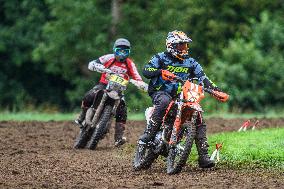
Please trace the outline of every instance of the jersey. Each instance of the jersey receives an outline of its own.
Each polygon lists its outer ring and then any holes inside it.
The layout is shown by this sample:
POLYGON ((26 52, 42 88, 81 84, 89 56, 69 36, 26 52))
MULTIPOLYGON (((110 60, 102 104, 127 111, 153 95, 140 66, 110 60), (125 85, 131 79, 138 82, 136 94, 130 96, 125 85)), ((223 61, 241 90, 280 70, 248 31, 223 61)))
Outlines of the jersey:
MULTIPOLYGON (((130 77, 138 81, 142 81, 142 79, 138 72, 136 67, 132 60, 129 58, 127 58, 125 62, 120 62, 116 60, 114 54, 108 54, 103 56, 102 56, 96 60, 89 63, 89 64, 93 62, 93 65, 89 66, 93 71, 92 66, 96 63, 103 64, 105 67, 118 74, 125 79, 129 80, 130 77)), ((106 73, 101 74, 100 83, 107 84, 108 82, 106 79, 106 73)))
MULTIPOLYGON (((146 78, 150 79, 149 87, 148 88, 148 92, 150 96, 156 91, 164 91, 173 96, 177 95, 177 94, 181 89, 181 84, 174 81, 169 81, 163 80, 161 74, 161 70, 167 70, 173 73, 184 80, 189 80, 193 78, 197 78, 199 83, 205 83, 205 85, 209 85, 214 86, 214 84, 208 79, 203 70, 200 64, 194 59, 189 57, 183 60, 180 60, 174 57, 168 52, 164 52, 156 54, 152 57, 148 64, 144 67, 143 74, 146 78), (203 81, 206 80, 206 82, 203 81)), ((206 86, 209 87, 211 86, 206 86)))

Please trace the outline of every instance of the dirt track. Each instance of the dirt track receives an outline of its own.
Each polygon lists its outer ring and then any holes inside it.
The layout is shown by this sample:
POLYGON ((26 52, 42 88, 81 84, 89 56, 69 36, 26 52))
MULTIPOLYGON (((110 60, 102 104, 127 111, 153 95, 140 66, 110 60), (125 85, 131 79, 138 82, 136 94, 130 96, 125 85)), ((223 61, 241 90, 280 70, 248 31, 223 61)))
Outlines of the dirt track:
MULTIPOLYGON (((165 164, 161 162, 156 163, 151 170, 136 172, 132 172, 133 146, 144 128, 144 122, 137 122, 129 121, 126 135, 130 142, 122 148, 118 149, 113 146, 113 139, 112 135, 109 136, 100 143, 97 151, 81 150, 75 150, 72 148, 75 138, 80 129, 69 122, 0 122, 0 188, 210 188, 282 188, 284 185, 284 175, 279 173, 266 170, 241 170, 221 169, 217 167, 213 169, 204 171, 196 167, 186 167, 181 174, 172 176, 165 175, 165 164)), ((235 120, 212 119, 207 120, 208 126, 208 133, 224 132, 237 130, 244 121, 243 119, 235 120)), ((284 126, 284 119, 272 120, 265 119, 260 122, 260 128, 284 126)))

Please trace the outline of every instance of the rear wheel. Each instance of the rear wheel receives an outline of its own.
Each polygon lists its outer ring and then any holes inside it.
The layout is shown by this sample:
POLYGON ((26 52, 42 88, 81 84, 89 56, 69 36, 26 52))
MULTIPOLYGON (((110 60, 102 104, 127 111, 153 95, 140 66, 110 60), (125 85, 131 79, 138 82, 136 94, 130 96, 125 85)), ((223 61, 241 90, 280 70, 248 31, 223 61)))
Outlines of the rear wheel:
POLYGON ((168 156, 167 161, 167 173, 170 174, 176 174, 180 172, 185 164, 189 156, 194 140, 196 133, 196 131, 195 124, 187 123, 184 126, 180 136, 181 138, 177 144, 171 147, 170 147, 168 156))
POLYGON ((92 135, 89 143, 88 148, 92 150, 95 150, 99 141, 99 140, 103 139, 106 134, 108 131, 110 124, 109 124, 111 120, 110 120, 111 118, 113 106, 111 105, 106 105, 102 113, 99 121, 97 125, 96 124, 96 128, 92 135))

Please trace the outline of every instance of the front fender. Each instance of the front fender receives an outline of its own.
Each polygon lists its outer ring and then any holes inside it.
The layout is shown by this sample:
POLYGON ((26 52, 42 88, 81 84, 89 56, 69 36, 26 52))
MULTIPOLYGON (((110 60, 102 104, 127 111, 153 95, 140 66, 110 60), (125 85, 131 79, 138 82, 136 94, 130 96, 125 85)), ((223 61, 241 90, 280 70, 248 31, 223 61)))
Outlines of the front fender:
POLYGON ((120 96, 118 92, 113 90, 108 92, 107 91, 107 95, 111 98, 115 100, 119 100, 120 98, 120 96))

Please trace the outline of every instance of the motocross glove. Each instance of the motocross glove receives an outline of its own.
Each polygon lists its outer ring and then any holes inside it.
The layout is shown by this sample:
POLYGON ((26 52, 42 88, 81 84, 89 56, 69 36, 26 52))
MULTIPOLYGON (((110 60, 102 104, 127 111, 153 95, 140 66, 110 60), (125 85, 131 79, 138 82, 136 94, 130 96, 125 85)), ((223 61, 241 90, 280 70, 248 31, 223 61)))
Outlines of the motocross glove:
POLYGON ((171 81, 176 78, 176 75, 167 70, 162 70, 161 74, 162 72, 162 78, 163 80, 167 80, 171 81))
POLYGON ((138 81, 136 80, 130 79, 130 82, 136 86, 143 91, 146 92, 148 91, 148 84, 142 81, 138 81))

